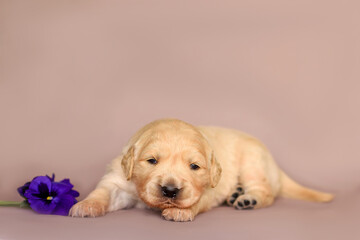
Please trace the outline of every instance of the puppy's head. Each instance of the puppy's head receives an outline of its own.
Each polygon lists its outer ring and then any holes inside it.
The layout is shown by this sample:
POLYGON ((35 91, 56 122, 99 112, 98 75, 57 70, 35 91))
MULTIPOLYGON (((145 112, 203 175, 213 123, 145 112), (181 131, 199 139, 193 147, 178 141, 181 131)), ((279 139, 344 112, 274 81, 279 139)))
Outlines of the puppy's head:
POLYGON ((208 143, 201 133, 194 127, 184 122, 177 120, 160 120, 152 123, 146 126, 138 132, 130 142, 130 146, 122 160, 122 166, 127 178, 135 183, 139 197, 149 206, 162 209, 171 207, 182 208, 187 208, 198 202, 205 189, 211 187, 215 187, 220 179, 221 169, 214 156, 208 143))

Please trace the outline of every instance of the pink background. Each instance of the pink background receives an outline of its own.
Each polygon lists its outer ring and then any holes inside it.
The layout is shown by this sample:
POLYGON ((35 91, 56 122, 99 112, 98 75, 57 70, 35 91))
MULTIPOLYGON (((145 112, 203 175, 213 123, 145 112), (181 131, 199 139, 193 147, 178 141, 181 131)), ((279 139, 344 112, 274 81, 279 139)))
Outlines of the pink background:
POLYGON ((98 219, 74 219, 55 216, 42 216, 23 209, 0 208, 0 239, 35 238, 38 231, 51 233, 51 239, 64 239, 78 235, 90 239, 141 239, 146 238, 166 239, 203 238, 212 239, 263 239, 268 236, 279 239, 337 239, 346 236, 353 240, 360 236, 358 227, 360 210, 360 154, 358 150, 360 141, 359 114, 360 94, 360 3, 356 0, 330 1, 311 0, 239 1, 132 1, 0 1, 0 200, 21 200, 15 189, 35 176, 55 173, 58 180, 69 177, 83 199, 93 188, 105 171, 106 164, 119 154, 122 147, 136 130, 150 121, 165 117, 175 117, 197 125, 215 125, 243 130, 261 139, 270 149, 279 165, 292 177, 305 185, 337 194, 336 200, 330 204, 315 204, 280 198, 271 208, 255 211, 238 211, 222 207, 198 216, 195 222, 182 224, 167 222, 151 211, 131 210, 117 212, 98 219), (69 229, 57 233, 58 228, 69 229))

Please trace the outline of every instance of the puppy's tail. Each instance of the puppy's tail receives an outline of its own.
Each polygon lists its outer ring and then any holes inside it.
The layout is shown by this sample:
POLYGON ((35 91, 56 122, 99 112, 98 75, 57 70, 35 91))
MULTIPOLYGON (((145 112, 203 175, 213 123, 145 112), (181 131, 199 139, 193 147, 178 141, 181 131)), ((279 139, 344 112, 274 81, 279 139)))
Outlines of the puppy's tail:
POLYGON ((280 196, 297 199, 316 202, 329 202, 333 200, 334 196, 334 195, 331 194, 318 191, 307 188, 297 183, 289 177, 283 172, 281 170, 281 184, 282 186, 280 192, 280 196))

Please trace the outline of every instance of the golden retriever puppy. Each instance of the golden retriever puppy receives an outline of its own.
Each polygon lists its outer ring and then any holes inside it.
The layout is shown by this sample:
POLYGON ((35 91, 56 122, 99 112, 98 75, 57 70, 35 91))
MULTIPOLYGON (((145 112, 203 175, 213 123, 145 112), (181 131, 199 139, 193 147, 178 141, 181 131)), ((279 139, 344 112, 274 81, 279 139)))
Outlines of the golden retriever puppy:
POLYGON ((256 139, 239 131, 215 127, 195 127, 182 121, 173 119, 165 119, 150 123, 138 131, 124 148, 122 154, 112 162, 107 172, 92 192, 82 201, 73 206, 68 215, 75 217, 96 217, 120 209, 135 207, 148 207, 161 210, 163 216, 166 220, 181 221, 192 221, 197 214, 204 212, 225 202, 237 209, 255 209, 270 206, 277 196, 282 196, 299 199, 320 202, 327 202, 333 200, 333 195, 316 191, 303 187, 292 180, 278 168, 268 150, 256 139))

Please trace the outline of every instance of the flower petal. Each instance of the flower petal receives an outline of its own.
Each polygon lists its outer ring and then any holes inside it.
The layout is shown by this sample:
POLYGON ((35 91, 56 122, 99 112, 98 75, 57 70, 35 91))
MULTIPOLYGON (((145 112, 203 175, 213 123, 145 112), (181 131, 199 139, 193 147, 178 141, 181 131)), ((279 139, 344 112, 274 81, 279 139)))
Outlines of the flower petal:
POLYGON ((29 203, 30 203, 30 207, 35 211, 42 214, 51 214, 56 207, 56 203, 52 201, 49 201, 41 199, 28 199, 29 203))
POLYGON ((69 186, 73 187, 73 185, 71 184, 69 179, 62 179, 64 180, 60 181, 61 183, 69 185, 69 186))
MULTIPOLYGON (((70 190, 69 194, 70 194, 74 197, 78 197, 80 195, 79 192, 78 192, 75 190, 70 190)), ((71 186, 72 189, 73 187, 73 185, 71 184, 69 179, 63 179, 60 183, 66 184, 70 186, 71 186)))
POLYGON ((72 190, 68 193, 71 195, 76 198, 76 197, 80 197, 78 196, 80 195, 78 191, 74 190, 72 190))
POLYGON ((23 186, 19 187, 17 190, 20 195, 25 198, 24 193, 25 195, 25 191, 27 191, 30 185, 30 182, 26 182, 23 186))
POLYGON ((38 199, 45 198, 48 196, 51 191, 51 182, 49 178, 45 176, 38 176, 40 177, 35 177, 31 182, 29 186, 29 189, 25 192, 24 196, 29 199, 38 199))
POLYGON ((69 212, 69 211, 74 204, 78 202, 76 200, 72 195, 66 194, 56 197, 57 204, 56 207, 52 213, 52 214, 57 215, 62 215, 67 216, 69 212))
POLYGON ((53 182, 52 185, 52 189, 51 194, 55 196, 60 196, 67 193, 71 190, 72 186, 73 185, 69 185, 59 182, 53 182))
POLYGON ((45 176, 49 178, 51 182, 54 182, 55 178, 55 174, 53 172, 52 177, 50 177, 47 175, 45 176))

